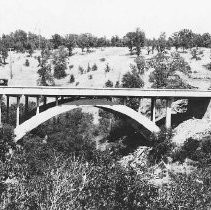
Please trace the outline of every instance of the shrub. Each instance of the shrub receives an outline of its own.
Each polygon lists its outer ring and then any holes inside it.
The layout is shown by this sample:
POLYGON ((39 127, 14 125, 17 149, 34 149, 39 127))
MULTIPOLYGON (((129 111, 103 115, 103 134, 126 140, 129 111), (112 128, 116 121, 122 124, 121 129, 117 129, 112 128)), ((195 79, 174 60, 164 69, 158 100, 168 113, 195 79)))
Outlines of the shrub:
POLYGON ((192 57, 190 58, 193 59, 200 60, 202 59, 198 56, 199 54, 199 52, 195 49, 194 48, 191 52, 192 57))
POLYGON ((97 71, 98 68, 96 64, 93 64, 92 69, 92 71, 97 71))
POLYGON ((70 64, 69 69, 71 69, 75 66, 73 65, 71 65, 70 64))
POLYGON ((104 61, 107 59, 103 58, 98 59, 102 62, 106 62, 104 61))
POLYGON ((66 69, 66 64, 62 63, 59 63, 55 65, 54 68, 54 76, 56 79, 60 79, 66 77, 67 75, 65 71, 66 69))
POLYGON ((111 69, 108 63, 106 64, 105 73, 107 73, 111 71, 111 69))
POLYGON ((89 62, 87 68, 87 73, 91 71, 91 68, 89 62))
POLYGON ((79 66, 78 68, 79 72, 81 75, 85 73, 83 72, 85 72, 83 67, 79 66))
POLYGON ((68 82, 73 83, 75 82, 75 78, 73 74, 71 74, 70 77, 70 81, 68 82))
POLYGON ((0 161, 5 161, 7 156, 7 152, 8 153, 10 149, 15 148, 14 138, 13 127, 9 125, 5 124, 4 123, 3 127, 0 128, 0 161))
POLYGON ((89 75, 88 76, 89 81, 90 80, 93 79, 93 75, 91 74, 89 75))
POLYGON ((113 82, 109 80, 107 80, 106 84, 105 82, 105 87, 113 87, 113 82))
POLYGON ((116 81, 115 88, 119 88, 120 86, 120 85, 119 81, 116 81))
POLYGON ((30 65, 29 61, 30 60, 26 59, 25 64, 26 67, 29 67, 30 65))
POLYGON ((150 138, 150 140, 152 147, 151 151, 149 153, 149 161, 151 164, 155 164, 160 162, 162 160, 167 161, 167 157, 171 155, 171 152, 173 148, 173 145, 171 141, 172 135, 172 130, 169 130, 164 127, 164 128, 160 129, 162 130, 157 134, 152 134, 150 138))

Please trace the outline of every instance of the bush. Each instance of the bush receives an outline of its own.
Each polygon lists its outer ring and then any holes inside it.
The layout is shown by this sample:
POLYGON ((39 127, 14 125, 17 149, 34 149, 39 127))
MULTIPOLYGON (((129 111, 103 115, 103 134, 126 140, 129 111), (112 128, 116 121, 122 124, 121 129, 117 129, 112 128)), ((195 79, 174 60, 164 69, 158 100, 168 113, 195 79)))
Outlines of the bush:
POLYGON ((14 149, 15 147, 14 138, 13 127, 9 125, 5 124, 4 124, 2 128, 0 128, 0 161, 5 161, 8 153, 10 149, 14 149))
POLYGON ((69 69, 71 69, 75 66, 73 65, 71 65, 70 64, 69 69))
POLYGON ((96 64, 93 64, 92 69, 92 71, 97 71, 98 68, 96 64))
POLYGON ((75 82, 75 78, 73 74, 71 74, 70 77, 70 81, 68 82, 73 83, 75 82))
POLYGON ((107 60, 105 58, 101 58, 99 59, 101 62, 105 62, 107 60))
POLYGON ((93 75, 89 74, 91 75, 88 75, 88 79, 90 80, 93 79, 93 75))
POLYGON ((25 64, 26 67, 29 67, 30 65, 29 61, 30 60, 26 59, 25 64))
POLYGON ((161 133, 156 134, 152 134, 150 138, 150 143, 151 141, 152 148, 149 154, 149 161, 151 164, 155 164, 160 162, 162 160, 167 161, 167 157, 170 156, 173 148, 173 145, 171 141, 172 135, 172 130, 169 130, 164 127, 160 132, 161 133))
POLYGON ((91 68, 89 62, 87 68, 87 73, 91 71, 91 68))
POLYGON ((65 73, 66 67, 66 65, 62 63, 58 63, 60 64, 56 64, 54 67, 54 74, 53 74, 56 79, 61 79, 67 76, 66 71, 65 73))
MULTIPOLYGON (((20 160, 13 159, 13 164, 10 163, 12 170, 17 168, 16 166, 20 167, 22 173, 19 173, 18 183, 14 185, 9 185, 1 195, 0 209, 39 209, 40 205, 44 209, 126 209, 146 209, 147 207, 151 207, 158 193, 157 189, 138 177, 134 171, 130 170, 127 171, 121 168, 111 160, 108 154, 103 154, 95 153, 95 161, 87 162, 85 159, 73 156, 69 158, 58 153, 54 152, 44 160, 41 162, 43 163, 48 160, 48 164, 42 165, 42 174, 31 176, 30 180, 25 175, 26 170, 29 170, 29 161, 33 159, 32 157, 25 162, 27 156, 15 156, 20 160), (23 163, 17 165, 18 161, 23 163)), ((33 154, 38 158, 38 154, 33 154)))
POLYGON ((105 73, 107 73, 111 71, 111 69, 108 63, 106 64, 105 73))
POLYGON ((107 80, 106 84, 105 82, 105 87, 113 87, 113 82, 109 80, 107 80))
POLYGON ((189 175, 185 174, 170 174, 171 181, 168 185, 163 185, 160 189, 159 197, 156 200, 156 206, 154 206, 154 209, 163 209, 165 206, 165 209, 178 209, 179 206, 183 209, 192 209, 196 210, 201 209, 210 209, 211 205, 210 192, 210 188, 211 180, 209 175, 207 175, 211 172, 210 167, 206 169, 200 169, 193 173, 189 175))
POLYGON ((85 71, 83 67, 79 66, 78 68, 79 72, 81 75, 84 74, 85 71))
POLYGON ((194 48, 191 52, 192 57, 190 58, 193 59, 200 60, 202 59, 198 56, 199 54, 199 52, 195 49, 194 48))

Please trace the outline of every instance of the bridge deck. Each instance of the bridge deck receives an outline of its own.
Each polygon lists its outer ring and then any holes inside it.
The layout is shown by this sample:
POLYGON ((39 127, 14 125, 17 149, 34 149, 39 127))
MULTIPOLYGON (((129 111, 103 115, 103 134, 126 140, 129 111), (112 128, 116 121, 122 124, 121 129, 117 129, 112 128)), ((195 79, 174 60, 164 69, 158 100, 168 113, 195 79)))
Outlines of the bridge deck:
POLYGON ((182 98, 211 98, 211 90, 179 89, 149 89, 127 88, 80 88, 58 87, 47 87, 43 86, 35 87, 24 87, 10 86, 8 87, 0 87, 0 95, 7 95, 16 96, 20 95, 37 96, 79 96, 99 96, 105 97, 103 96, 124 97, 169 97, 182 98))

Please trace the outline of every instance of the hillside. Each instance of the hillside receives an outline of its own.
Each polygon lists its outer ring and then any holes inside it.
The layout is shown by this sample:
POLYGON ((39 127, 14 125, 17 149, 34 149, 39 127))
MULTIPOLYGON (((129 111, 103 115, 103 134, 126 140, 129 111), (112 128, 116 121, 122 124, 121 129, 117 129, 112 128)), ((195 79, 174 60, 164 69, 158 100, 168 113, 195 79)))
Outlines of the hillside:
MULTIPOLYGON (((97 49, 93 49, 93 51, 89 53, 81 53, 81 49, 74 49, 74 55, 68 58, 68 67, 73 64, 73 68, 69 68, 66 70, 67 74, 74 74, 75 78, 75 82, 71 84, 69 82, 69 76, 63 79, 56 81, 56 85, 62 86, 66 86, 75 87, 77 82, 77 87, 103 87, 105 83, 109 78, 114 84, 118 81, 121 81, 121 77, 128 71, 130 71, 130 64, 133 64, 134 62, 135 55, 131 56, 129 53, 128 48, 124 47, 109 47, 111 48, 97 49), (81 75, 79 74, 78 67, 81 66, 86 70, 89 63, 91 68, 95 63, 99 69, 96 71, 92 71, 88 73, 81 75), (107 63, 111 69, 110 73, 105 74, 105 70, 107 63), (92 79, 89 78, 89 75, 92 75, 92 79), (104 61, 100 60, 104 57, 104 61)), ((9 80, 9 86, 37 86, 36 81, 38 77, 37 72, 38 68, 38 62, 36 58, 40 55, 40 51, 36 51, 31 57, 27 57, 27 53, 24 54, 11 52, 12 62, 12 66, 13 78, 9 80), (24 64, 27 58, 31 66, 27 67, 24 64)), ((192 73, 189 77, 182 75, 183 80, 185 80, 191 85, 197 87, 201 89, 208 89, 210 85, 211 71, 207 70, 204 66, 210 62, 210 50, 206 48, 201 48, 200 51, 204 52, 200 56, 201 60, 191 59, 191 54, 189 49, 187 53, 179 53, 189 64, 191 68, 192 73)), ((0 78, 9 78, 10 76, 9 64, 0 66, 0 78)), ((146 59, 150 59, 153 55, 147 55, 146 49, 142 50, 142 55, 146 59)), ((7 63, 9 63, 9 56, 7 59, 7 63)), ((146 87, 150 87, 150 85, 146 85, 146 87)))

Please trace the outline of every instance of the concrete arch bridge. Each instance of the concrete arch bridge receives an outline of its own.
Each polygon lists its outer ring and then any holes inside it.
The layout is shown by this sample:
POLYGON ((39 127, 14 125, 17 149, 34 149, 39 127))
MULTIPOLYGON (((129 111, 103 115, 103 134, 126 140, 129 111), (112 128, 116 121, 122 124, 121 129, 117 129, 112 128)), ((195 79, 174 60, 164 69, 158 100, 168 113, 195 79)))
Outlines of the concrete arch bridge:
MULTIPOLYGON (((211 91, 187 90, 140 89, 132 88, 133 89, 123 88, 76 88, 54 87, 0 87, 0 96, 6 95, 7 101, 7 115, 9 111, 9 101, 10 97, 17 97, 16 123, 15 134, 15 141, 19 140, 33 129, 53 117, 79 107, 93 106, 114 113, 116 113, 124 117, 124 119, 129 121, 132 125, 146 137, 153 132, 159 132, 160 128, 155 124, 156 100, 159 99, 164 99, 167 101, 166 106, 166 120, 165 124, 167 128, 171 128, 171 105, 174 100, 183 98, 188 99, 198 99, 202 100, 205 99, 209 101, 211 97, 211 91), (140 99, 145 98, 151 98, 151 119, 149 119, 138 112, 126 106, 126 98, 135 97, 140 99), (25 96, 25 115, 29 117, 24 122, 20 123, 20 114, 19 112, 20 98, 25 96), (36 114, 31 117, 28 110, 28 103, 29 97, 36 97, 36 114), (117 104, 109 101, 114 98, 122 98, 124 102, 123 104, 117 104), (47 103, 47 98, 54 98, 54 102, 47 103), (41 97, 45 98, 42 104, 41 102, 41 97)), ((0 124, 1 122, 1 114, 0 116, 0 124)), ((0 114, 1 112, 1 106, 0 108, 0 114)))

